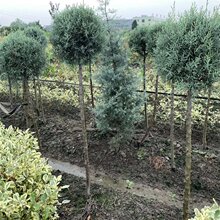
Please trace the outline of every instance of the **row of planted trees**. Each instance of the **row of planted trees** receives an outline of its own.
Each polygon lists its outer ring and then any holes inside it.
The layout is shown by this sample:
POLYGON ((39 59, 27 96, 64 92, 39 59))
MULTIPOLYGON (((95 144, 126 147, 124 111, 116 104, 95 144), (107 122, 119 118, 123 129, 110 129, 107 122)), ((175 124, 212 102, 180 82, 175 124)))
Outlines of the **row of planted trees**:
MULTIPOLYGON (((181 16, 177 17, 171 16, 164 27, 157 41, 157 46, 155 54, 156 60, 156 65, 158 69, 158 73, 165 79, 169 81, 172 85, 179 85, 187 91, 186 129, 186 150, 185 173, 185 187, 184 194, 183 217, 184 220, 189 218, 189 202, 190 196, 191 176, 192 150, 191 135, 192 131, 191 126, 192 123, 191 116, 193 100, 193 96, 202 89, 211 87, 214 82, 219 79, 220 71, 220 62, 219 58, 220 52, 220 40, 219 36, 220 30, 219 20, 220 18, 218 10, 217 10, 210 14, 207 10, 199 10, 193 5, 190 10, 181 16)), ((173 127, 173 118, 172 116, 171 121, 173 127)))
MULTIPOLYGON (((184 220, 189 219, 189 206, 191 175, 191 153, 192 149, 191 138, 191 116, 193 95, 202 88, 209 88, 219 78, 219 68, 220 62, 218 58, 220 51, 219 47, 220 43, 219 35, 220 31, 219 20, 219 14, 217 10, 210 15, 206 10, 199 10, 193 5, 191 10, 177 18, 173 15, 163 24, 149 29, 140 28, 133 31, 129 43, 132 48, 142 56, 143 60, 143 82, 145 109, 145 118, 146 126, 148 128, 146 94, 146 59, 149 54, 152 54, 158 71, 158 74, 172 85, 172 106, 173 104, 174 84, 186 89, 187 93, 186 132, 186 147, 185 180, 183 215, 184 220)), ((116 132, 112 140, 112 143, 122 144, 131 139, 134 129, 134 125, 138 117, 138 109, 141 101, 134 91, 137 85, 134 77, 130 72, 129 66, 126 57, 126 52, 121 45, 120 40, 109 27, 108 23, 109 19, 106 1, 100 1, 101 9, 107 23, 106 29, 107 33, 106 45, 103 53, 102 60, 103 67, 98 77, 98 81, 102 86, 102 93, 99 104, 96 109, 96 115, 98 128, 104 132, 114 129, 116 132)), ((88 145, 86 131, 86 126, 83 98, 82 75, 82 64, 89 63, 94 55, 100 51, 104 30, 99 26, 93 26, 98 23, 86 23, 88 17, 92 20, 90 16, 90 11, 84 7, 76 9, 68 9, 56 16, 54 20, 54 27, 53 32, 54 40, 54 44, 59 54, 71 64, 77 63, 79 67, 79 75, 81 110, 81 115, 85 148, 85 161, 87 169, 87 195, 90 196, 89 183, 89 174, 88 145), (99 42, 93 41, 95 38, 99 42), (78 19, 74 18, 77 14, 78 19)), ((171 141, 173 141, 173 119, 174 109, 172 107, 171 112, 171 141)), ((172 158, 173 164, 174 167, 174 158, 172 158)))
MULTIPOLYGON (((34 125, 36 129, 37 124, 32 111, 33 109, 31 104, 29 86, 29 80, 32 79, 35 81, 35 79, 39 79, 39 75, 41 74, 44 67, 46 63, 46 56, 45 51, 47 44, 47 40, 43 31, 38 26, 35 25, 22 28, 18 28, 15 32, 12 32, 9 36, 5 38, 0 47, 0 58, 1 64, 0 68, 2 74, 6 74, 8 79, 10 95, 10 102, 12 106, 14 101, 12 94, 12 84, 21 81, 23 90, 23 102, 25 103, 24 107, 25 109, 26 127, 28 128, 32 125, 34 125)), ((37 90, 35 84, 35 91, 37 90)))
MULTIPOLYGON (((193 98, 197 93, 203 89, 208 90, 208 100, 204 124, 203 141, 203 145, 206 146, 206 138, 207 126, 208 110, 210 103, 210 94, 213 83, 219 80, 220 72, 220 63, 219 59, 220 47, 220 27, 219 23, 220 19, 219 12, 217 9, 212 13, 202 9, 198 10, 196 6, 192 6, 190 10, 177 18, 173 13, 166 22, 153 28, 141 27, 133 30, 130 39, 130 45, 143 59, 143 89, 146 94, 146 76, 145 72, 146 68, 146 58, 148 53, 152 54, 158 74, 163 78, 165 82, 169 82, 172 88, 171 97, 170 132, 172 162, 172 167, 175 168, 174 159, 174 88, 177 87, 187 91, 186 129, 186 150, 185 173, 185 186, 184 195, 183 218, 184 220, 189 218, 189 206, 191 179, 191 168, 192 158, 191 154, 192 150, 191 135, 192 131, 191 127, 192 121, 191 117, 193 98), (153 37, 156 36, 155 44, 153 37)), ((147 119, 146 102, 145 105, 145 119, 147 124, 147 119)), ((155 110, 153 114, 153 122, 155 122, 155 110)), ((156 83, 157 88, 158 78, 157 76, 156 83)), ((157 89, 156 90, 157 97, 157 89)))
MULTIPOLYGON (((140 105, 144 102, 146 128, 149 128, 147 113, 146 78, 146 59, 151 55, 160 76, 172 85, 172 95, 171 102, 173 107, 174 93, 174 86, 180 86, 187 90, 186 137, 186 163, 183 220, 190 218, 188 209, 190 196, 191 164, 191 153, 192 149, 191 138, 191 115, 193 95, 202 88, 210 87, 218 79, 220 66, 219 56, 220 50, 220 36, 219 14, 217 10, 210 14, 205 10, 198 10, 193 6, 190 11, 178 17, 172 16, 164 23, 149 28, 145 27, 134 29, 130 35, 129 46, 143 58, 143 79, 144 101, 137 93, 137 79, 131 71, 127 57, 127 52, 121 41, 120 37, 110 28, 109 19, 108 1, 100 0, 100 8, 103 17, 106 21, 104 26, 102 21, 93 10, 84 6, 67 7, 63 12, 56 11, 53 15, 53 26, 51 36, 51 41, 59 58, 72 66, 77 65, 78 69, 81 118, 84 146, 88 203, 90 199, 90 184, 89 161, 88 144, 85 113, 83 81, 83 70, 85 65, 91 65, 92 60, 101 52, 101 70, 98 76, 98 82, 102 86, 100 98, 95 110, 98 128, 103 132, 115 131, 111 142, 115 147, 127 143, 133 136, 135 123, 140 119, 140 105)), ((26 29, 9 36, 2 44, 0 50, 3 71, 13 76, 17 75, 22 77, 24 98, 25 102, 29 102, 28 79, 39 75, 45 62, 45 41, 43 35, 38 31, 30 35, 26 29)), ((173 120, 174 110, 172 106, 171 111, 171 146, 174 153, 173 136, 174 124, 173 120)), ((25 116, 29 117, 28 109, 25 116)), ((174 167, 174 156, 172 162, 174 167)), ((158 83, 157 76, 156 87, 158 83)), ((88 216, 90 211, 88 207, 88 216)))
MULTIPOLYGON (((145 26, 136 27, 130 32, 128 42, 130 47, 133 52, 137 53, 142 61, 143 73, 143 81, 144 103, 145 126, 147 129, 147 134, 152 127, 152 126, 156 125, 157 112, 158 106, 158 97, 159 77, 161 77, 165 83, 170 84, 171 90, 171 96, 170 98, 171 100, 170 107, 171 105, 170 118, 171 133, 170 135, 171 140, 174 140, 174 126, 174 119, 175 115, 174 108, 175 83, 167 77, 162 75, 157 64, 161 65, 160 61, 156 62, 157 57, 157 50, 158 46, 157 41, 159 37, 162 33, 162 29, 168 25, 169 21, 165 21, 155 25, 145 26), (147 75, 147 64, 152 65, 152 62, 156 73, 155 86, 155 96, 153 106, 152 118, 153 119, 149 120, 147 109, 147 104, 148 98, 146 89, 148 84, 147 75)), ((203 134, 202 141, 204 149, 207 145, 207 130, 209 110, 210 105, 212 85, 208 85, 203 91, 208 91, 207 105, 205 109, 204 108, 205 116, 203 130, 203 134)), ((184 90, 184 86, 178 85, 175 86, 179 88, 175 90, 184 90)), ((174 166, 174 162, 172 162, 172 166, 174 166)), ((174 141, 171 141, 172 146, 174 141)), ((152 66, 149 68, 152 69, 152 66)))

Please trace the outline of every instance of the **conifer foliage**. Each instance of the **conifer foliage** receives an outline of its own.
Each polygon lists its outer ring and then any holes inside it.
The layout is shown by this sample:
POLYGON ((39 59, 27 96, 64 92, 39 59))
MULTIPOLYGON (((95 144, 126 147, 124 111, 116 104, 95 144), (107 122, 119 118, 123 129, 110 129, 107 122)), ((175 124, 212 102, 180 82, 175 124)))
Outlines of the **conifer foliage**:
POLYGON ((132 30, 135 29, 138 25, 137 21, 135 19, 132 23, 132 30))
POLYGON ((137 79, 131 71, 128 66, 128 62, 126 54, 126 50, 123 48, 119 37, 114 36, 111 34, 109 34, 109 40, 106 48, 103 55, 102 60, 102 69, 98 77, 98 82, 102 87, 100 101, 96 109, 96 113, 97 125, 100 130, 104 133, 110 130, 116 130, 112 139, 111 142, 115 147, 119 147, 125 144, 132 139, 135 124, 140 117, 140 109, 141 101, 140 94, 137 93, 138 83, 137 79))

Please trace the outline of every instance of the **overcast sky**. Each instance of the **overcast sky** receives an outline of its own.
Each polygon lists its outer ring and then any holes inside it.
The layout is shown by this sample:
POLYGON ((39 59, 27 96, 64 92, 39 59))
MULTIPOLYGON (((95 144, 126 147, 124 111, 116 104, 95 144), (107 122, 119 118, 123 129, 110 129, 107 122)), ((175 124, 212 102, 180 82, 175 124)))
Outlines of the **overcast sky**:
MULTIPOLYGON (((49 0, 0 0, 0 25, 8 25, 17 18, 21 19, 25 22, 28 22, 40 20, 40 23, 44 25, 50 24, 51 20, 48 11, 50 9, 49 4, 49 0)), ((136 16, 147 15, 162 16, 166 16, 171 10, 174 0, 110 0, 110 8, 117 10, 117 15, 122 18, 132 18, 136 16)), ((189 8, 194 1, 198 7, 205 6, 207 0, 176 0, 176 12, 180 13, 189 8)), ((79 4, 83 2, 83 0, 52 0, 53 3, 60 3, 61 10, 66 4, 70 5, 75 4, 79 4)), ((95 8, 96 9, 98 5, 97 0, 84 0, 85 4, 95 8)), ((209 7, 210 9, 220 4, 220 0, 209 0, 209 7)))

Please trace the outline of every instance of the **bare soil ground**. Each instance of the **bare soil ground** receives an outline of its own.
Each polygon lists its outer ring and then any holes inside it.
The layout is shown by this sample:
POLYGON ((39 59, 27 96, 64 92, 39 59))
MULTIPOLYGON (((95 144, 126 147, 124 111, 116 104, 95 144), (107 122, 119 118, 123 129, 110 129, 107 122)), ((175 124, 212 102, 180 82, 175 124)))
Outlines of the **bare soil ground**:
MULTIPOLYGON (((93 184, 92 187, 93 200, 92 211, 92 215, 93 219, 100 220, 125 220, 129 219, 148 220, 176 220, 181 219, 181 211, 174 206, 168 206, 160 202, 137 196, 133 195, 129 193, 118 191, 111 188, 106 188, 98 186, 100 185, 93 184)), ((64 205, 59 210, 60 219, 65 220, 77 220, 81 219, 82 214, 84 210, 86 199, 84 195, 85 189, 85 181, 81 179, 64 173, 57 172, 54 174, 62 174, 63 178, 62 184, 66 184, 70 185, 68 190, 64 191, 61 196, 61 199, 68 199, 72 201, 68 204, 64 205)))

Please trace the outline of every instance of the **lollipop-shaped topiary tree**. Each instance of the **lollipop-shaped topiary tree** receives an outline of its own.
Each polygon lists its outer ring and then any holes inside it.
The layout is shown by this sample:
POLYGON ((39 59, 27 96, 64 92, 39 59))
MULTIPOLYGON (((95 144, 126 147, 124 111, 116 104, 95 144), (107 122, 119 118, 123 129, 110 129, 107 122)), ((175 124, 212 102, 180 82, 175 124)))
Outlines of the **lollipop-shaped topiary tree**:
POLYGON ((177 19, 170 19, 170 20, 163 30, 158 40, 157 45, 156 59, 157 61, 158 72, 162 77, 174 82, 187 90, 187 100, 186 123, 186 150, 185 173, 185 185, 183 211, 183 220, 189 220, 189 206, 191 182, 192 145, 191 140, 191 123, 192 125, 191 115, 193 98, 193 94, 202 89, 211 86, 213 82, 217 79, 220 73, 219 69, 220 63, 219 57, 220 55, 220 26, 218 21, 219 15, 218 10, 211 14, 208 14, 206 10, 199 10, 193 5, 190 10, 186 12, 177 19))
POLYGON ((75 7, 70 7, 59 13, 55 16, 53 21, 52 38, 52 42, 59 56, 65 61, 71 65, 78 65, 79 85, 79 93, 81 113, 81 120, 82 126, 84 147, 85 159, 86 172, 87 184, 87 197, 90 198, 90 182, 89 165, 88 144, 86 127, 86 123, 84 101, 83 76, 83 65, 88 64, 92 57, 101 51, 104 40, 104 34, 102 22, 92 9, 82 6, 73 6, 75 7))
POLYGON ((12 78, 16 78, 21 77, 23 84, 23 101, 29 105, 25 105, 26 126, 30 128, 30 120, 33 120, 33 115, 31 115, 30 110, 29 88, 29 84, 28 82, 31 77, 35 76, 40 74, 46 62, 45 53, 40 43, 34 39, 29 37, 25 35, 23 31, 18 31, 11 34, 5 39, 0 48, 1 55, 2 59, 2 70, 6 73, 12 78))

